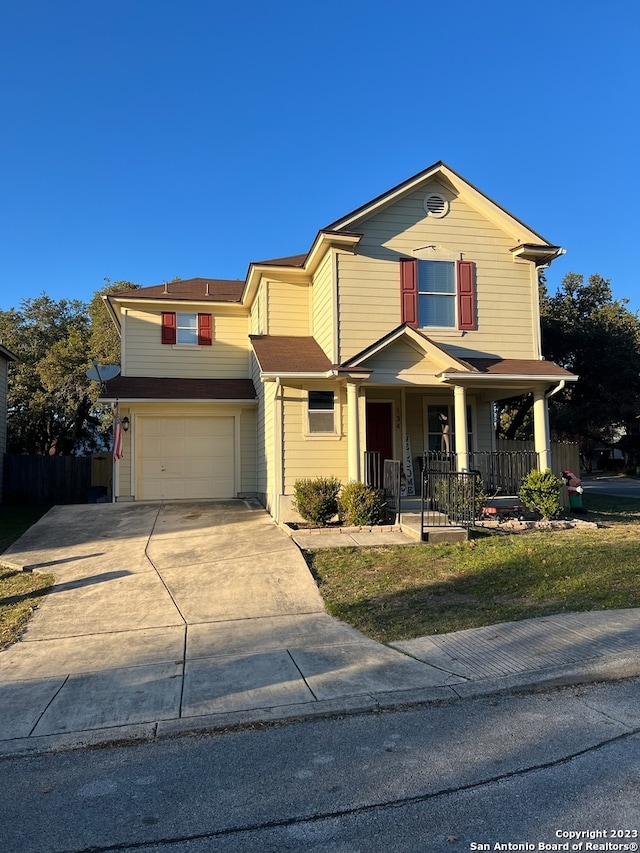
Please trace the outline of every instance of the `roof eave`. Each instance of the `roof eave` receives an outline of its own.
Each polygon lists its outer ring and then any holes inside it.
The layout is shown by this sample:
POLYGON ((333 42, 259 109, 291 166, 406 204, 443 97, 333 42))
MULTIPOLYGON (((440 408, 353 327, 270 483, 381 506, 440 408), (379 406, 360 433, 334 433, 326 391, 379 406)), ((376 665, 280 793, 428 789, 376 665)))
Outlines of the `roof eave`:
POLYGON ((162 404, 170 403, 209 404, 214 403, 219 404, 242 405, 249 405, 254 406, 258 404, 257 398, 206 398, 158 397, 151 398, 149 397, 129 397, 109 395, 105 396, 100 395, 98 399, 100 402, 113 403, 134 404, 147 403, 162 404))
POLYGON ((261 371, 260 376, 261 380, 267 382, 275 381, 284 379, 291 380, 307 380, 320 379, 325 380, 335 378, 338 374, 338 370, 333 369, 325 371, 261 371))
POLYGON ((452 372, 442 372, 436 376, 441 381, 459 381, 461 380, 474 382, 479 381, 482 383, 503 381, 508 382, 527 382, 536 381, 542 383, 574 382, 578 380, 578 376, 574 374, 561 375, 555 374, 496 374, 476 372, 474 373, 452 372))

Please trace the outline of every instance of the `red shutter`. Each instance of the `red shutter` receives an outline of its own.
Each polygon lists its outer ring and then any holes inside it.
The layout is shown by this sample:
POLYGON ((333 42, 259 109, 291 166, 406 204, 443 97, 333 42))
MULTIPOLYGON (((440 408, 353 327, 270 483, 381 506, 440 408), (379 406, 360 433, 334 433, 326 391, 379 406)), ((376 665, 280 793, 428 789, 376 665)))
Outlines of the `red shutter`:
POLYGON ((175 312, 162 312, 162 333, 161 338, 162 344, 176 344, 176 316, 175 312))
POLYGON ((417 261, 414 259, 400 259, 400 266, 401 288, 401 322, 413 327, 417 329, 418 323, 418 301, 417 278, 417 261))
POLYGON ((212 315, 210 314, 198 313, 198 345, 212 345, 212 315))
POLYGON ((476 299, 475 276, 475 264, 471 261, 465 261, 457 260, 458 329, 463 330, 476 330, 476 299))

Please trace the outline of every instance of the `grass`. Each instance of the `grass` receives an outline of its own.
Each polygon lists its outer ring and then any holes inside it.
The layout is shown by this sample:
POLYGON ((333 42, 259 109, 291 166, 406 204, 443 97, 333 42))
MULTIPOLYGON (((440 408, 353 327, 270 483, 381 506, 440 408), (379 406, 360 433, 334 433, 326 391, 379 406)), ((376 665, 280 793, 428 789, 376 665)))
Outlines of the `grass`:
POLYGON ((307 552, 307 560, 330 613, 377 640, 385 642, 564 612, 640 607, 640 500, 589 494, 589 521, 597 521, 600 529, 539 532, 511 536, 481 535, 461 545, 336 549, 307 552))
POLYGON ((28 620, 37 606, 40 599, 54 582, 54 575, 18 571, 3 566, 1 553, 45 513, 49 507, 30 507, 1 505, 0 510, 0 649, 4 649, 17 640, 24 630, 28 620))

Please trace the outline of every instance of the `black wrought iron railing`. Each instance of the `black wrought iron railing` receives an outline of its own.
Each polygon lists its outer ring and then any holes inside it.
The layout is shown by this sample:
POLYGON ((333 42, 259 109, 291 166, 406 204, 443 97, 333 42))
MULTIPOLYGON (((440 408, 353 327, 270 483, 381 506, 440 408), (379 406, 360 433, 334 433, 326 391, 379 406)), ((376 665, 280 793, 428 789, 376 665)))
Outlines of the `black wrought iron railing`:
POLYGON ((483 488, 487 495, 517 495, 519 491, 523 480, 530 472, 538 468, 538 454, 534 451, 497 451, 493 452, 474 452, 469 454, 469 467, 480 474, 483 488))
MULTIPOLYGON (((483 491, 488 495, 518 495, 522 481, 527 474, 538 467, 538 454, 534 451, 524 450, 522 451, 474 451, 469 453, 469 470, 479 473, 483 491)), ((422 459, 422 471, 457 471, 457 458, 454 452, 429 451, 425 453, 422 459)))
POLYGON ((473 525, 480 512, 476 488, 478 483, 478 475, 474 472, 461 472, 437 469, 423 470, 421 505, 421 519, 423 539, 425 528, 446 527, 451 526, 469 528, 473 525))

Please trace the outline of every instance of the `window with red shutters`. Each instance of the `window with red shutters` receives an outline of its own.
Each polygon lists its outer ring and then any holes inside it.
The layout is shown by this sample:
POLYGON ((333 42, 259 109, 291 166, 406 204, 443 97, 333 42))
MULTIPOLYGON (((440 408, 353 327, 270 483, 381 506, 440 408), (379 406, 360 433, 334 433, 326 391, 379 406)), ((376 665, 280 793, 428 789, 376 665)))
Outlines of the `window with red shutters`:
POLYGON ((471 261, 424 261, 413 259, 401 259, 400 264, 401 294, 401 321, 415 328, 455 328, 464 331, 477 329, 476 310, 476 297, 475 264, 471 261))
POLYGON ((162 344, 175 345, 175 344, 208 346, 212 345, 213 332, 212 315, 203 313, 175 312, 162 312, 161 331, 161 338, 162 344))

